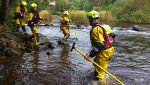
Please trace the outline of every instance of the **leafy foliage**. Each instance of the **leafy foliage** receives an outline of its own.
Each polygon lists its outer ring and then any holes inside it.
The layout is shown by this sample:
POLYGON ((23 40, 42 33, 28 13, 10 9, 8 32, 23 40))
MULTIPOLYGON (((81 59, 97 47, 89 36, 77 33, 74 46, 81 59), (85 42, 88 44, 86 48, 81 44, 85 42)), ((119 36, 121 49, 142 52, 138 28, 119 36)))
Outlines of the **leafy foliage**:
MULTIPOLYGON (((34 2, 37 3, 39 12, 40 11, 43 10, 47 10, 52 14, 60 15, 63 11, 68 10, 73 10, 69 12, 71 12, 71 16, 73 16, 74 18, 73 20, 78 20, 73 22, 78 22, 81 24, 81 22, 79 22, 79 20, 80 18, 84 18, 86 17, 81 17, 86 15, 84 14, 93 9, 97 10, 101 14, 101 18, 102 20, 117 21, 115 20, 121 21, 125 21, 139 23, 150 23, 149 18, 150 20, 150 0, 24 0, 28 2, 27 7, 29 12, 30 8, 30 4, 34 2), (52 2, 56 2, 56 5, 52 6, 49 3, 52 2), (76 10, 84 10, 80 12, 76 10), (74 19, 77 18, 79 18, 79 19, 74 19)), ((18 3, 23 0, 10 0, 11 5, 9 6, 8 23, 10 24, 14 21, 9 21, 12 20, 14 15, 13 15, 15 11, 15 7, 17 4, 15 3, 18 3)), ((0 0, 0 9, 2 5, 1 1, 0 0)), ((86 19, 82 19, 84 20, 86 19)), ((85 22, 87 22, 86 20, 85 22)))

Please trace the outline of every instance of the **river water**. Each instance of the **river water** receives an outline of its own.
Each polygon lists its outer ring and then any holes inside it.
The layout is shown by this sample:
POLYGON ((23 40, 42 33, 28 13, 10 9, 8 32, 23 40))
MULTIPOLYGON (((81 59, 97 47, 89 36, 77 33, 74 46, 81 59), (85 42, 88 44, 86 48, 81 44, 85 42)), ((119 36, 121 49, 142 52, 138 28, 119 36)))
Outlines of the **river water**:
MULTIPOLYGON (((54 47, 54 49, 42 49, 41 45, 39 51, 35 51, 31 53, 27 53, 22 56, 15 58, 17 57, 9 58, 1 57, 0 60, 0 85, 88 85, 92 79, 93 71, 94 73, 94 65, 84 59, 80 54, 75 51, 70 51, 71 45, 72 47, 72 42, 76 42, 75 46, 85 53, 85 54, 89 52, 90 48, 89 29, 79 29, 81 30, 70 29, 70 31, 71 35, 69 39, 70 43, 65 45, 61 45, 56 42, 63 37, 63 35, 60 31, 58 27, 59 26, 43 27, 40 27, 40 33, 48 37, 49 41, 49 42, 53 43, 54 47), (74 32, 78 33, 77 34, 78 40, 76 40, 76 36, 74 32), (49 55, 46 54, 49 53, 49 55)), ((113 32, 116 34, 115 53, 113 57, 109 62, 108 71, 114 75, 119 79, 125 83, 125 85, 150 85, 150 31, 146 31, 138 32, 127 29, 129 28, 113 27, 113 32)), ((116 83, 112 85, 120 85, 109 77, 107 78, 109 78, 111 82, 116 83)), ((29 32, 30 34, 30 29, 29 32)))

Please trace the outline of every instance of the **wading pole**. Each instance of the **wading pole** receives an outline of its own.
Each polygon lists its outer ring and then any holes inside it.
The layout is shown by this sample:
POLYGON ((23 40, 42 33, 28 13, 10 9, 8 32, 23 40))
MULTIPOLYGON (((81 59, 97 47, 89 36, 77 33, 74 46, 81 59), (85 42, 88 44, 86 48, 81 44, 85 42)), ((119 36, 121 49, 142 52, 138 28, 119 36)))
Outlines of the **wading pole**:
MULTIPOLYGON (((74 29, 75 36, 78 41, 78 38, 76 30, 74 29)), ((73 28, 74 28, 72 21, 71 21, 73 28)))
POLYGON ((78 38, 76 30, 74 30, 75 35, 77 40, 78 40, 78 38))
MULTIPOLYGON (((110 73, 104 69, 99 65, 91 59, 89 61, 93 63, 93 64, 97 66, 101 69, 111 77, 115 80, 121 85, 124 85, 124 83, 118 79, 110 73)), ((84 53, 79 50, 80 49, 75 48, 75 43, 73 43, 73 45, 71 49, 71 51, 74 49, 84 57, 87 59, 87 57, 84 53)))
MULTIPOLYGON (((75 29, 74 30, 75 36, 78 41, 78 37, 75 29)), ((69 16, 71 23, 74 29, 73 23, 70 17, 71 16, 69 16)))

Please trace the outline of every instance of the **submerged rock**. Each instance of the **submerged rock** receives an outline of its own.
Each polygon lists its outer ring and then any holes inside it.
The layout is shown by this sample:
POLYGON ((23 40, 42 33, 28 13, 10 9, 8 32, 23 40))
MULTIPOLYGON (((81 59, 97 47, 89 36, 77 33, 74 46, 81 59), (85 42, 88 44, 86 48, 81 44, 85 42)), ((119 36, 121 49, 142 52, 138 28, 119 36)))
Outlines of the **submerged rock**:
POLYGON ((150 31, 150 28, 143 27, 138 25, 134 25, 132 29, 132 30, 137 31, 150 31))

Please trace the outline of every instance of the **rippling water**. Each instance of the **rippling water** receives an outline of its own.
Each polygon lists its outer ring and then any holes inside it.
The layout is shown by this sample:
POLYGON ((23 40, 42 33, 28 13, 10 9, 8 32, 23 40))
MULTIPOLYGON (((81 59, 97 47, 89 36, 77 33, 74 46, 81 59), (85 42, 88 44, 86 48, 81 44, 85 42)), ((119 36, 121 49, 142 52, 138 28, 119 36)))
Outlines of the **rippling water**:
MULTIPOLYGON (((71 43, 67 45, 60 45, 56 42, 63 37, 63 34, 59 31, 58 27, 40 27, 40 33, 48 37, 49 41, 53 43, 55 48, 53 50, 49 49, 36 51, 37 52, 27 53, 23 56, 16 58, 3 58, 5 57, 0 58, 0 85, 86 85, 91 81, 94 68, 92 64, 84 59, 81 55, 74 51, 71 52, 70 49, 72 45, 72 43, 71 43), (51 53, 49 54, 51 55, 47 55, 47 52, 51 53)), ((119 27, 115 27, 114 29, 113 27, 113 32, 117 34, 116 39, 115 49, 116 49, 114 57, 110 60, 109 65, 108 71, 114 75, 125 83, 125 85, 150 85, 150 55, 150 32, 137 32, 130 30, 127 29, 123 30, 119 30, 120 28, 119 27)), ((76 43, 76 47, 77 47, 85 53, 89 53, 90 47, 89 30, 85 29, 77 30, 78 40, 74 39, 76 38, 75 36, 74 29, 70 29, 71 35, 70 41, 75 41, 76 43)), ((30 30, 27 32, 31 33, 30 30)))

